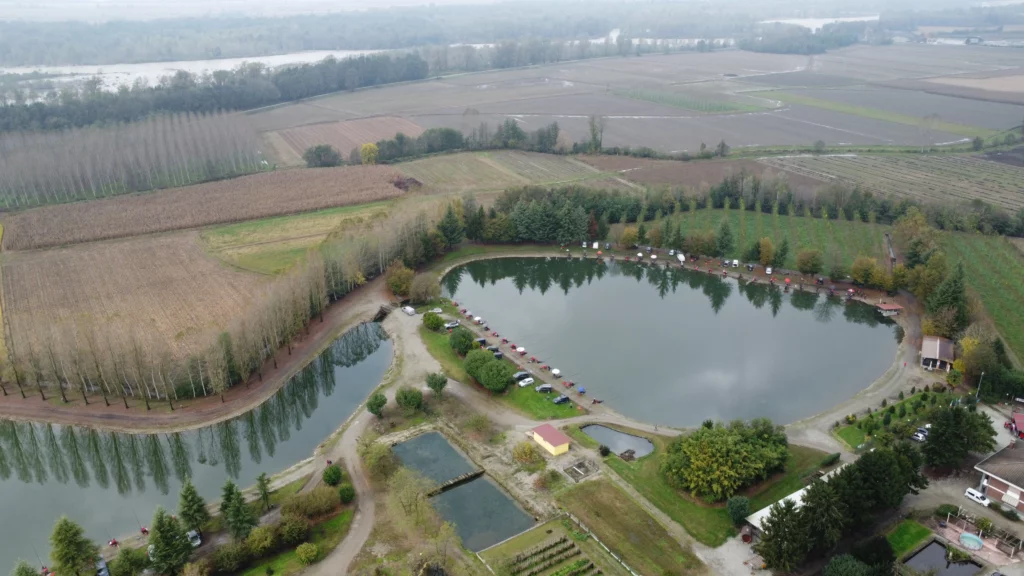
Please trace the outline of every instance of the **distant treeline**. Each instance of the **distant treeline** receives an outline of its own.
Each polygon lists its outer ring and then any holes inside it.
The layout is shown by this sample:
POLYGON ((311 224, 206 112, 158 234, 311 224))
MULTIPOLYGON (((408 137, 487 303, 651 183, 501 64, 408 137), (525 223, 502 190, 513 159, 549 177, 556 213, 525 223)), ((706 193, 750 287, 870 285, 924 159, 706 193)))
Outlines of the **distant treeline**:
MULTIPOLYGON (((467 150, 504 149, 514 149, 546 153, 560 152, 558 141, 560 130, 557 122, 530 132, 525 131, 512 118, 506 120, 493 131, 488 124, 482 123, 467 135, 457 130, 449 128, 439 128, 429 129, 415 139, 399 133, 392 139, 378 141, 377 163, 389 163, 431 154, 467 150)), ((361 161, 360 148, 351 150, 349 158, 353 164, 361 161)))
POLYGON ((222 110, 244 110, 343 90, 426 78, 428 71, 427 63, 417 54, 398 55, 376 55, 340 60, 329 58, 317 63, 273 70, 261 64, 250 64, 231 71, 219 70, 210 75, 198 76, 182 71, 166 78, 157 86, 136 85, 111 92, 101 91, 98 79, 89 80, 81 93, 70 88, 50 95, 46 102, 16 103, 0 104, 0 131, 61 130, 73 127, 134 121, 161 112, 211 113, 222 110))
POLYGON ((613 29, 643 31, 645 36, 656 38, 713 38, 739 35, 757 21, 756 8, 726 8, 658 1, 644 4, 613 2, 557 3, 533 1, 484 5, 415 6, 269 18, 216 18, 133 21, 115 20, 94 24, 79 22, 0 22, 0 65, 15 66, 133 63, 259 56, 313 50, 405 49, 417 46, 496 43, 507 40, 571 40, 603 38, 613 29))
POLYGON ((776 25, 772 28, 764 30, 759 36, 739 41, 738 46, 745 51, 790 54, 818 54, 857 43, 873 23, 861 22, 846 22, 826 25, 816 33, 804 27, 783 25, 776 25))

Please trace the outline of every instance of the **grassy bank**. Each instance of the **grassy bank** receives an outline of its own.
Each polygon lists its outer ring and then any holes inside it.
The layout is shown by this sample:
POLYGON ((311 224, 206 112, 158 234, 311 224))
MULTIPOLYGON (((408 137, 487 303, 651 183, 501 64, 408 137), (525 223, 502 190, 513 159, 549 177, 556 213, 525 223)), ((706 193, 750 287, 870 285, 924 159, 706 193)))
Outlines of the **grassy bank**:
MULTIPOLYGON (((320 561, 324 558, 339 545, 349 530, 353 515, 353 509, 345 509, 336 515, 313 526, 310 533, 309 542, 316 544, 320 551, 320 561)), ((242 572, 242 576, 266 576, 272 574, 279 576, 288 576, 302 572, 304 567, 298 559, 294 548, 266 559, 262 562, 242 572)))
POLYGON ((418 331, 429 352, 441 365, 444 372, 449 378, 465 383, 470 382, 470 378, 463 365, 463 361, 451 347, 449 341, 449 335, 445 332, 433 332, 421 325, 418 331))
POLYGON ((907 519, 898 524, 886 537, 898 559, 915 548, 930 536, 931 532, 928 528, 913 520, 907 519))
POLYGON ((558 502, 578 518, 630 567, 642 574, 679 574, 702 573, 706 568, 690 550, 684 549, 663 527, 625 493, 608 480, 600 479, 579 484, 557 496, 558 502))
MULTIPOLYGON (((655 452, 633 462, 625 462, 616 455, 605 457, 605 463, 649 501, 682 526, 697 540, 709 546, 719 546, 736 533, 723 503, 715 505, 703 503, 669 485, 659 471, 660 456, 665 453, 670 439, 634 431, 628 433, 646 437, 655 444, 655 452)), ((790 454, 785 471, 743 493, 751 500, 751 510, 755 511, 773 503, 804 486, 802 480, 817 470, 826 453, 802 446, 790 445, 790 454)))
POLYGON ((577 409, 577 404, 571 402, 555 405, 552 400, 560 394, 561 386, 555 387, 555 392, 549 394, 539 393, 534 390, 536 384, 521 388, 512 383, 506 393, 498 397, 503 403, 535 419, 561 419, 579 415, 583 412, 577 409))

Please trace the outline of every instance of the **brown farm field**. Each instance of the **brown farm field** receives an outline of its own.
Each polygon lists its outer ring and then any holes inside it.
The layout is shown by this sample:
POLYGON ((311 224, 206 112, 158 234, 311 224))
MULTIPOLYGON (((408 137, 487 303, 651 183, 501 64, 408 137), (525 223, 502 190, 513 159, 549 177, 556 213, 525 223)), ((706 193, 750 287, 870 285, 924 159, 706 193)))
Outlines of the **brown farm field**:
POLYGON ((407 119, 391 116, 382 116, 353 120, 309 125, 267 133, 263 135, 278 151, 278 158, 284 163, 290 165, 302 164, 302 155, 310 147, 321 144, 331 145, 345 157, 355 148, 364 144, 392 138, 399 132, 411 137, 417 137, 424 131, 422 127, 407 119), (287 150, 280 150, 282 143, 287 150))
POLYGON ((947 155, 939 156, 866 156, 850 154, 813 156, 805 155, 762 159, 763 164, 828 180, 836 180, 860 186, 875 193, 915 198, 923 201, 946 202, 960 202, 979 199, 1014 212, 1024 207, 1024 191, 1019 184, 1024 178, 1024 168, 1000 162, 987 161, 976 157, 947 155))
POLYGON ((604 172, 614 172, 620 177, 642 185, 653 186, 662 185, 683 186, 695 191, 717 184, 729 176, 743 173, 764 177, 770 177, 785 173, 792 190, 798 194, 812 194, 826 184, 825 180, 797 173, 779 169, 768 169, 762 164, 754 160, 695 161, 687 162, 647 159, 624 156, 580 156, 579 159, 604 172))
POLYGON ((3 307, 21 353, 25 352, 25 338, 33 338, 34 346, 51 334, 68 334, 72 325, 80 329, 108 327, 119 341, 111 343, 116 346, 137 338, 144 343, 168 343, 172 354, 179 357, 201 350, 217 332, 223 329, 248 308, 265 283, 261 276, 232 269, 204 253, 194 231, 92 243, 66 248, 5 254, 2 261, 3 307))
POLYGON ((459 193, 469 191, 491 191, 531 184, 552 184, 578 182, 593 179, 601 179, 607 176, 596 169, 572 157, 513 151, 494 151, 437 156, 395 165, 401 172, 420 181, 430 191, 446 193, 459 193))
POLYGON ((282 170, 188 187, 86 202, 49 206, 10 215, 4 219, 3 249, 21 250, 56 246, 227 223, 390 199, 403 194, 391 182, 398 172, 390 168, 381 166, 282 170))

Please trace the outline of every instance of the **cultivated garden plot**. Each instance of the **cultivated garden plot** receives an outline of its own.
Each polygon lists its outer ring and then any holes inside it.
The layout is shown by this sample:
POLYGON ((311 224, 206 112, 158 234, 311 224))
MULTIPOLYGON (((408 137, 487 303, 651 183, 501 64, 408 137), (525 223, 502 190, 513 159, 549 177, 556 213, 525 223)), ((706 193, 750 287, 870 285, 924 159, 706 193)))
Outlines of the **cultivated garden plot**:
POLYGON ((331 145, 345 157, 354 149, 366 143, 374 143, 384 139, 394 138, 397 133, 401 133, 412 138, 418 137, 423 131, 422 127, 406 119, 390 116, 383 116, 354 120, 310 125, 278 131, 274 133, 286 143, 291 153, 286 156, 301 158, 303 153, 310 147, 321 144, 331 145))
POLYGON ((385 166, 353 166, 349 167, 278 171, 146 194, 130 195, 90 202, 44 207, 8 216, 4 222, 3 248, 8 251, 40 248, 226 223, 389 199, 403 194, 391 182, 398 172, 385 166))
POLYGON ((838 180, 883 195, 905 196, 928 202, 954 202, 978 199, 1015 212, 1024 206, 1024 193, 1019 185, 1024 178, 1024 169, 999 162, 992 162, 969 156, 867 156, 850 154, 846 155, 806 155, 760 159, 763 164, 825 180, 838 180))
POLYGON ((20 354, 26 354, 29 338, 36 353, 41 353, 46 338, 73 336, 72 328, 77 326, 80 338, 94 326, 99 334, 116 334, 115 347, 138 341, 145 347, 155 342, 168 343, 172 354, 180 357, 204 349, 214 335, 246 311, 265 283, 260 276, 232 270, 203 253, 195 233, 185 233, 103 242, 46 251, 7 255, 3 265, 3 312, 9 318, 14 341, 20 354))
POLYGON ((587 570, 578 574, 628 575, 626 571, 592 539, 579 530, 567 517, 551 520, 507 541, 480 552, 481 557, 495 572, 502 573, 501 567, 516 576, 539 575, 550 576, 568 574, 576 570, 587 570))

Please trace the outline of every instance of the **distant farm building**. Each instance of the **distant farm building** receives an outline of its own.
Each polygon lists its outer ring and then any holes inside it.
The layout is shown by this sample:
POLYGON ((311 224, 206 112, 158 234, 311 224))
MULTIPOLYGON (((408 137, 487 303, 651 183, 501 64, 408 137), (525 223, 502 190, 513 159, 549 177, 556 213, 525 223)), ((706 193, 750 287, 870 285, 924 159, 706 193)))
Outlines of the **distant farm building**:
POLYGON ((955 357, 954 352, 954 345, 949 339, 933 336, 925 336, 922 341, 920 353, 922 366, 930 370, 943 370, 948 372, 951 368, 955 357))
MULTIPOLYGON (((763 530, 762 526, 762 522, 770 515, 771 505, 770 505, 746 517, 746 521, 759 532, 763 530)), ((783 500, 792 500, 797 509, 802 506, 802 498, 809 487, 804 488, 785 497, 779 500, 780 505, 783 500)), ((847 464, 843 464, 821 477, 822 482, 826 482, 843 468, 847 464)))
POLYGON ((565 453, 569 450, 570 438, 550 424, 543 424, 531 430, 530 433, 535 441, 551 454, 556 456, 565 453))

